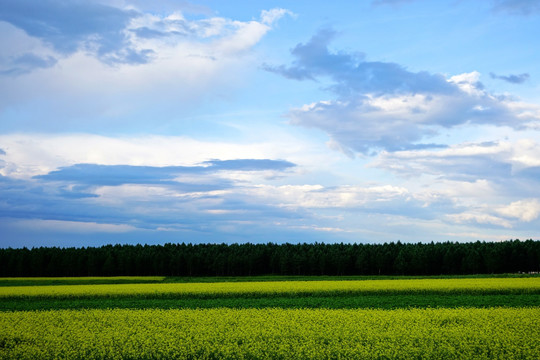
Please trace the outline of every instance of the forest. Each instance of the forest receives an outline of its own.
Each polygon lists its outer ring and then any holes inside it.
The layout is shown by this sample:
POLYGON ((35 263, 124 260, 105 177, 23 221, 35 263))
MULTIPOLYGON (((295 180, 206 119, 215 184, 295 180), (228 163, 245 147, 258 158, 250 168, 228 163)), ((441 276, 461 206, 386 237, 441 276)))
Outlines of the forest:
POLYGON ((0 277, 122 276, 238 276, 278 275, 436 275, 527 273, 540 271, 540 241, 528 240, 510 240, 502 242, 484 242, 458 243, 454 242, 361 244, 328 244, 324 243, 280 244, 273 243, 259 244, 192 244, 188 243, 156 245, 108 245, 100 247, 65 248, 54 247, 24 248, 0 248, 0 277))

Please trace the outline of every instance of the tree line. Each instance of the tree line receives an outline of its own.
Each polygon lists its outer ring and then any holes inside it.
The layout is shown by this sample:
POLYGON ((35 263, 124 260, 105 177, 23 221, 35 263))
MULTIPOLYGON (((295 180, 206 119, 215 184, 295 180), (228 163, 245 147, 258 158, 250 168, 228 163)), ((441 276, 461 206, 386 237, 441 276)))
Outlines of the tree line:
POLYGON ((194 244, 134 245, 108 245, 100 247, 65 248, 54 247, 24 248, 17 249, 9 248, 0 249, 0 277, 34 276, 143 276, 147 275, 162 276, 235 276, 274 275, 432 275, 510 273, 540 271, 540 241, 526 240, 510 240, 502 242, 484 242, 460 243, 451 242, 435 243, 334 244, 319 243, 285 244, 268 243, 264 244, 194 244))

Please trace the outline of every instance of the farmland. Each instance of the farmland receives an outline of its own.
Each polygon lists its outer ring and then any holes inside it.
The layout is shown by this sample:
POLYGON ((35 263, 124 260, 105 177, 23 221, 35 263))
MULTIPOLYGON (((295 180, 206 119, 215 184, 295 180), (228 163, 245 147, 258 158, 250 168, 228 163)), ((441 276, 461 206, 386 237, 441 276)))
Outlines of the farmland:
POLYGON ((540 314, 539 308, 511 309, 441 309, 381 310, 336 310, 262 309, 221 309, 198 310, 94 310, 3 313, 1 320, 2 344, 1 357, 17 359, 56 358, 84 359, 145 358, 303 358, 312 359, 335 358, 486 358, 537 358, 540 347, 540 314))
POLYGON ((166 278, 134 278, 72 278, 56 279, 61 285, 39 285, 40 281, 49 284, 52 279, 5 279, 4 283, 15 283, 15 286, 0 286, 0 309, 11 310, 71 309, 84 308, 205 308, 222 307, 245 308, 279 307, 294 308, 383 308, 387 309, 413 307, 483 307, 504 306, 508 307, 533 306, 540 303, 540 278, 535 277, 501 278, 477 278, 471 277, 435 279, 431 278, 414 278, 375 280, 371 278, 359 280, 323 280, 313 281, 297 280, 293 277, 284 282, 274 278, 269 281, 221 282, 205 282, 197 283, 167 282, 166 278), (34 286, 23 286, 26 281, 34 286), (108 279, 111 284, 103 284, 108 279))
POLYGON ((537 359, 540 355, 540 277, 488 277, 375 279, 371 278, 306 280, 302 278, 271 279, 244 281, 240 278, 225 282, 181 282, 180 278, 66 278, 0 279, 0 359, 31 359, 68 358, 73 359, 228 358, 232 359, 289 358, 324 359, 329 358, 409 358, 490 359, 495 358, 537 359))

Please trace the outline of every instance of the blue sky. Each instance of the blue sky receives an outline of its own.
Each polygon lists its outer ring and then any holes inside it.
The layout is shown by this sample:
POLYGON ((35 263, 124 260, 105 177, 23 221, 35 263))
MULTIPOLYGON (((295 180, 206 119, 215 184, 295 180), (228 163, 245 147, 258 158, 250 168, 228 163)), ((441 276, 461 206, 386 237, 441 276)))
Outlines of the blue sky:
POLYGON ((538 0, 429 1, 425 0, 307 1, 242 1, 42 0, 5 0, 0 6, 0 247, 93 246, 111 243, 221 242, 367 242, 494 241, 540 237, 540 4, 538 0))

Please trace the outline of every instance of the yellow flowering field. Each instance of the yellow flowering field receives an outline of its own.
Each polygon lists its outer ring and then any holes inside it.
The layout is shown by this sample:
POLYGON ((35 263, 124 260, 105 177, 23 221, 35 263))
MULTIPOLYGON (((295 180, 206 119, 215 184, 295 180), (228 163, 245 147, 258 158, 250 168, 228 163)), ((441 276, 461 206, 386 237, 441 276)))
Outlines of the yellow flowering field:
MULTIPOLYGON (((66 285, 67 278, 47 280, 48 285, 34 285, 41 279, 30 279, 26 287, 23 279, 16 279, 18 286, 0 285, 0 359, 412 359, 540 359, 540 277, 519 278, 471 278, 368 280, 267 281, 187 283, 84 283, 108 279, 73 279, 74 285, 66 285), (265 299, 276 299, 275 305, 265 306, 265 299), (399 307, 385 307, 384 303, 394 304, 399 307), (416 308, 412 303, 425 304, 416 308), (348 303, 340 308, 340 301, 348 303), (457 298, 464 300, 454 305, 457 298), (251 302, 258 305, 242 306, 251 302), (73 303, 75 308, 64 307, 73 303)), ((154 279, 139 279, 146 282, 154 279)))
POLYGON ((540 277, 528 278, 465 278, 443 279, 411 279, 387 280, 297 281, 231 282, 203 283, 166 283, 120 284, 67 285, 43 286, 0 286, 0 298, 51 297, 85 297, 146 296, 171 297, 194 296, 204 297, 227 296, 269 296, 344 293, 374 294, 385 293, 450 293, 484 294, 495 293, 540 293, 540 277))
POLYGON ((68 310, 5 312, 0 315, 0 358, 5 359, 339 359, 540 359, 540 308, 440 309, 374 310, 284 309, 228 309, 218 308, 193 310, 160 310, 156 309, 138 310, 117 309, 101 310, 68 310))

